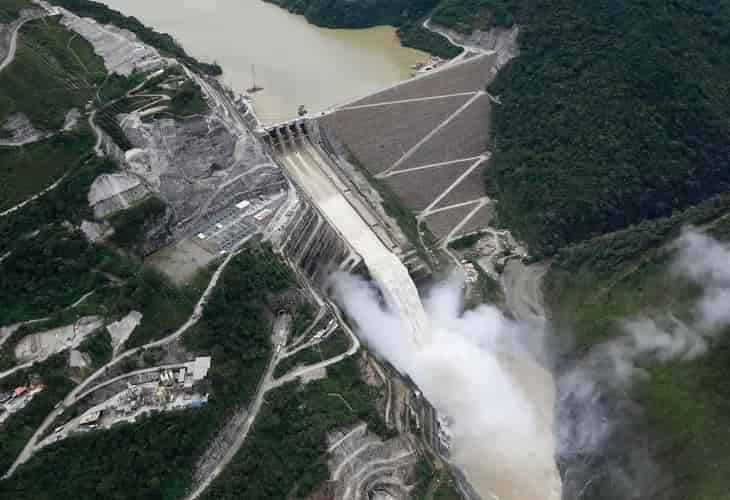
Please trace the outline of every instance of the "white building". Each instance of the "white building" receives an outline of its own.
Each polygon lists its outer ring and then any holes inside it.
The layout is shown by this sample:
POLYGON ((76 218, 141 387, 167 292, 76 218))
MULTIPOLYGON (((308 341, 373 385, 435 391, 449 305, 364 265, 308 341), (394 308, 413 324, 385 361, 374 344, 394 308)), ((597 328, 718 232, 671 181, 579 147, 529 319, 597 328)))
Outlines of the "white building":
POLYGON ((207 375, 207 373, 211 365, 211 356, 204 356, 202 357, 197 357, 194 362, 193 369, 193 380, 198 381, 204 379, 207 375))

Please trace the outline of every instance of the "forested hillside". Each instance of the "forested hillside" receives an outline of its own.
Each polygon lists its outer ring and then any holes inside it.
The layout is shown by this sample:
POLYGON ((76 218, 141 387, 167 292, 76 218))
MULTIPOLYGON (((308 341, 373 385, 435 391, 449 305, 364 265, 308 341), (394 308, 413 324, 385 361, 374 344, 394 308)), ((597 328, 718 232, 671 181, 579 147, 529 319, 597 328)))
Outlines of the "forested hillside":
POLYGON ((435 55, 450 58, 459 54, 461 50, 448 42, 445 38, 422 27, 421 22, 438 3, 438 0, 361 0, 357 1, 345 0, 266 0, 297 14, 304 15, 311 24, 329 28, 365 28, 380 25, 389 25, 398 27, 398 34, 403 45, 430 52, 435 55))
POLYGON ((513 19, 521 26, 521 55, 502 71, 490 90, 501 97, 503 105, 494 107, 497 153, 488 175, 488 187, 498 200, 500 220, 529 242, 535 254, 549 254, 566 244, 627 226, 645 219, 666 215, 728 189, 730 180, 730 85, 730 1, 679 0, 660 2, 655 0, 584 3, 568 0, 532 3, 482 0, 479 5, 496 5, 494 21, 510 23, 513 19))
MULTIPOLYGON (((728 369, 730 365, 730 338, 725 327, 711 339, 708 352, 696 359, 683 358, 660 362, 650 355, 636 361, 643 374, 635 378, 633 385, 617 390, 604 384, 601 389, 602 412, 611 423, 610 436, 598 454, 584 453, 564 454, 558 459, 564 474, 564 498, 582 498, 594 500, 625 500, 629 498, 660 500, 724 500, 730 488, 730 457, 726 449, 730 440, 728 386, 728 369), (646 466, 656 461, 658 467, 646 466)), ((672 244, 685 224, 701 226, 709 236, 727 242, 730 237, 729 209, 730 195, 721 195, 690 209, 564 248, 555 257, 546 280, 545 292, 553 315, 554 332, 564 339, 575 340, 576 350, 584 359, 600 345, 625 334, 622 319, 647 317, 660 321, 668 314, 690 324, 699 313, 698 300, 703 293, 699 285, 672 271, 678 247, 672 244)))
POLYGON ((321 26, 335 28, 361 28, 387 24, 397 26, 404 22, 421 16, 431 9, 437 4, 438 0, 365 0, 354 2, 350 0, 267 0, 295 13, 305 15, 311 23, 321 26))

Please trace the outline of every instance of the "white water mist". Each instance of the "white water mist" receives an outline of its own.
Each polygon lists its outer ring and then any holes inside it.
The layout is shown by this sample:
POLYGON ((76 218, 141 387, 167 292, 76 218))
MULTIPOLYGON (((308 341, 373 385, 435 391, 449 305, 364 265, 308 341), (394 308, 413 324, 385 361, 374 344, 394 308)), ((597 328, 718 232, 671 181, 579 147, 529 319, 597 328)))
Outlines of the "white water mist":
MULTIPOLYGON (((686 324, 667 311, 663 318, 615 318, 625 334, 596 348, 583 358, 550 372, 539 361, 554 358, 556 353, 536 353, 534 338, 545 339, 547 324, 539 322, 521 323, 510 319, 496 308, 485 304, 472 310, 463 311, 461 279, 455 277, 433 288, 423 301, 433 338, 417 350, 403 333, 408 331, 401 319, 384 308, 374 287, 360 278, 341 273, 332 277, 337 298, 367 344, 401 371, 409 375, 439 412, 451 417, 453 438, 452 457, 483 497, 503 500, 560 499, 561 485, 555 458, 578 457, 591 475, 590 460, 601 457, 614 443, 619 420, 636 409, 629 404, 611 402, 608 393, 622 390, 644 373, 636 367, 639 359, 672 360, 692 360, 705 353, 717 331, 730 322, 730 246, 688 228, 675 243, 676 252, 671 271, 702 286, 703 293, 696 306, 694 318, 686 324)), ((637 498, 658 485, 651 482, 659 475, 648 451, 636 451, 611 475, 612 482, 628 498, 637 498)), ((581 498, 593 479, 578 469, 569 471, 578 482, 567 494, 572 498, 581 498)))
POLYGON ((555 464, 552 425, 553 385, 549 374, 533 360, 525 347, 531 330, 507 318, 495 307, 485 305, 463 313, 461 280, 454 278, 435 287, 423 302, 431 326, 431 341, 415 350, 405 335, 403 321, 383 308, 375 288, 361 279, 347 274, 339 274, 332 277, 337 297, 349 316, 356 323, 359 333, 372 349, 382 355, 402 372, 408 374, 438 411, 451 417, 452 458, 466 473, 473 485, 486 498, 493 494, 503 500, 531 498, 560 499, 560 483, 555 464))

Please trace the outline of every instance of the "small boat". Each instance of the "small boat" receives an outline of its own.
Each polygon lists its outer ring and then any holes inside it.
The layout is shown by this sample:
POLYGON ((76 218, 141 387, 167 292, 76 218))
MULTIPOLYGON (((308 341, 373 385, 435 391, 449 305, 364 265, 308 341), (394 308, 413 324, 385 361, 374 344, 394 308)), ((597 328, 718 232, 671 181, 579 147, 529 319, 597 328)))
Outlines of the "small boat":
POLYGON ((255 79, 255 65, 252 65, 252 78, 253 82, 252 87, 248 88, 247 91, 249 93, 255 93, 265 89, 263 87, 257 86, 255 79))

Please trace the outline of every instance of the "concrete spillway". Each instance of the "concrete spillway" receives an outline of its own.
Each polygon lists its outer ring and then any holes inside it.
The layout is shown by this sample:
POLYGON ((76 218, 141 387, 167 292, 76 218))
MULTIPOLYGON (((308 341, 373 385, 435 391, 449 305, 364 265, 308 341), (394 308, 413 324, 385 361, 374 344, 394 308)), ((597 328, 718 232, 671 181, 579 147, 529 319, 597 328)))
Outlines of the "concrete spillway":
POLYGON ((339 190, 330 167, 305 139, 299 147, 289 149, 281 158, 286 170, 318 207, 328 221, 363 259, 372 277, 379 287, 389 308, 404 321, 410 340, 416 349, 429 342, 429 330, 428 321, 416 288, 406 268, 395 254, 387 248, 364 219, 339 190))

